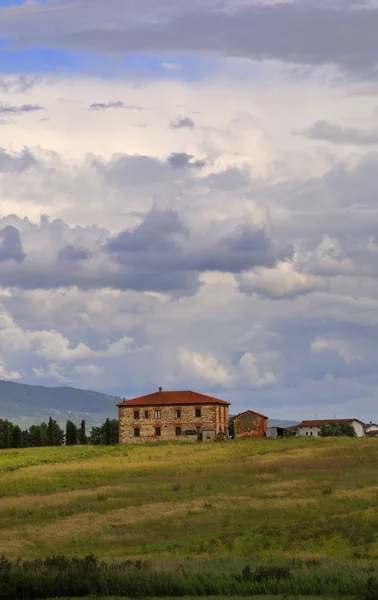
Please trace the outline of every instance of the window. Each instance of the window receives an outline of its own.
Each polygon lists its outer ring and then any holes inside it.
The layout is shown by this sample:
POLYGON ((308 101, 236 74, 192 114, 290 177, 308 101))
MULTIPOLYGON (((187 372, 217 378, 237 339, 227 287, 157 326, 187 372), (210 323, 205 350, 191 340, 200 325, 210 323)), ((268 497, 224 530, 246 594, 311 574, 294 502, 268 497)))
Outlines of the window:
POLYGON ((227 409, 228 408, 224 407, 224 421, 227 422, 227 409))
POLYGON ((134 437, 140 437, 140 428, 134 428, 134 437))
POLYGON ((139 419, 140 417, 140 411, 138 410, 134 410, 134 419, 139 419))
POLYGON ((181 427, 177 426, 179 427, 174 428, 176 429, 176 436, 180 436, 181 434, 181 427))
POLYGON ((157 419, 161 418, 161 410, 155 410, 154 413, 155 419, 157 419))
POLYGON ((313 432, 310 432, 310 436, 314 435, 313 434, 313 432))
POLYGON ((157 437, 161 436, 161 429, 160 427, 156 427, 155 430, 155 436, 157 437))
POLYGON ((149 418, 149 414, 148 410, 145 410, 144 413, 144 418, 147 419, 149 418))
POLYGON ((195 416, 197 417, 201 417, 201 410, 200 408, 196 408, 195 411, 195 416))
POLYGON ((306 432, 306 435, 308 435, 308 432, 306 432))
POLYGON ((181 419, 181 409, 178 409, 174 412, 176 412, 176 419, 181 419))

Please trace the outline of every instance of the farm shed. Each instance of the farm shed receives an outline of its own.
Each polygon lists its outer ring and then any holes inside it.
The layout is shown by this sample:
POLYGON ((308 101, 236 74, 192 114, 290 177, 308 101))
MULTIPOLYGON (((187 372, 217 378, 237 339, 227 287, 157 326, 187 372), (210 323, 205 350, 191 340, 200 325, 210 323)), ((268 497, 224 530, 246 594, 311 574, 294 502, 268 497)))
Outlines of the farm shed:
POLYGON ((283 438, 284 436, 284 428, 275 426, 277 427, 268 427, 266 430, 266 437, 269 438, 283 438))
POLYGON ((268 417, 252 410, 248 410, 239 414, 234 417, 234 435, 235 439, 240 438, 244 438, 263 437, 266 431, 268 422, 268 417))

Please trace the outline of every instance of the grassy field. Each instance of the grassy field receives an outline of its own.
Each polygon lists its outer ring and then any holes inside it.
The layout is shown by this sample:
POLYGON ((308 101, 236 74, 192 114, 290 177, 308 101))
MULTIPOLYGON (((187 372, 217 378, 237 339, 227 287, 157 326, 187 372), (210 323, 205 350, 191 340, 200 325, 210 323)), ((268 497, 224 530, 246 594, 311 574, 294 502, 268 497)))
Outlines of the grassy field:
POLYGON ((157 559, 160 564, 168 567, 175 560, 213 560, 227 557, 231 566, 243 557, 256 558, 274 556, 284 558, 293 555, 342 559, 378 559, 378 439, 323 438, 319 439, 292 438, 283 440, 249 440, 200 445, 170 444, 115 447, 66 447, 0 451, 0 546, 8 557, 36 558, 58 553, 70 556, 83 556, 90 553, 106 559, 143 558, 157 559))

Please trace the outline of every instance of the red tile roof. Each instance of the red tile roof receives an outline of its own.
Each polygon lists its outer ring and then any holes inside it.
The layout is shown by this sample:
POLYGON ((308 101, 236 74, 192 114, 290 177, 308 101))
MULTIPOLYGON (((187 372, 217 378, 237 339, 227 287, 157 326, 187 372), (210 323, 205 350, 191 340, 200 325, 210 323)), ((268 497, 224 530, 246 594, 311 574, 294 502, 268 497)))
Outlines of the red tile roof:
POLYGON ((188 390, 184 391, 167 391, 159 390, 159 391, 132 399, 126 400, 116 405, 120 407, 126 406, 173 405, 195 405, 218 404, 227 406, 231 403, 218 399, 214 397, 188 390))
POLYGON ((354 418, 350 418, 348 419, 331 419, 311 420, 307 420, 303 421, 296 426, 294 427, 302 427, 321 426, 327 423, 335 423, 339 424, 346 423, 351 423, 352 421, 356 421, 361 423, 362 424, 364 423, 358 419, 354 418))

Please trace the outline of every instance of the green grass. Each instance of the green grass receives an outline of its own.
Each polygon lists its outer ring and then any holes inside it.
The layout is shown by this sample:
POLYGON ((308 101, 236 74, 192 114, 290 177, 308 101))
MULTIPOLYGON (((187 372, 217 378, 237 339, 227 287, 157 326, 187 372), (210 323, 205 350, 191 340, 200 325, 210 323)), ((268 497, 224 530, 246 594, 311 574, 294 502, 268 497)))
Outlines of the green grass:
POLYGON ((149 557, 161 566, 199 559, 207 561, 224 557, 233 561, 266 557, 286 558, 293 555, 323 557, 335 559, 378 559, 378 439, 294 439, 283 440, 245 440, 211 444, 168 444, 109 447, 69 447, 0 451, 0 545, 9 557, 37 558, 57 553, 69 556, 83 556, 90 553, 105 559, 149 557))

